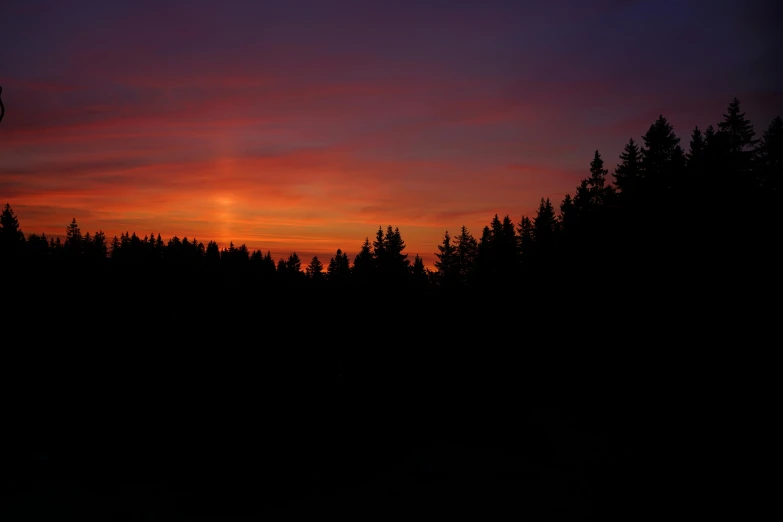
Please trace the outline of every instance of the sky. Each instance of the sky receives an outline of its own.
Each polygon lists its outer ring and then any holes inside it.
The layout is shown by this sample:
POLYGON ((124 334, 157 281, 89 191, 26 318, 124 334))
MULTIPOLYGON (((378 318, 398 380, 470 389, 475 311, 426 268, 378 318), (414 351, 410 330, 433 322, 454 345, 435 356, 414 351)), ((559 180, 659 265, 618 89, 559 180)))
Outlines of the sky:
POLYGON ((326 262, 339 247, 353 258, 365 238, 390 225, 399 228, 411 258, 418 253, 430 267, 446 230, 455 236, 464 224, 477 238, 493 216, 533 217, 542 196, 557 204, 587 176, 595 149, 600 152, 611 172, 629 138, 639 139, 660 114, 669 119, 686 149, 693 126, 716 125, 735 95, 760 136, 774 116, 783 114, 782 3, 771 1, 691 1, 551 0, 546 2, 433 0, 383 2, 330 0, 241 1, 136 1, 132 2, 4 0, 0 36, 0 83, 6 115, 0 124, 0 204, 10 203, 25 233, 61 235, 74 217, 84 232, 104 231, 109 238, 124 232, 196 238, 269 251, 276 260, 295 251, 306 261, 314 254, 326 262))

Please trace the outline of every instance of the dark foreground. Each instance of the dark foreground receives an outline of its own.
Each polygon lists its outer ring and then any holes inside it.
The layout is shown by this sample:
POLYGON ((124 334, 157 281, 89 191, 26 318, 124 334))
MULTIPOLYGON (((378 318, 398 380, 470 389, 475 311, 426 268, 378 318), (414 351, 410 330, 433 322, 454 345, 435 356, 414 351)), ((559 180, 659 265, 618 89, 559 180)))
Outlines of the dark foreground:
POLYGON ((199 293, 199 299, 149 300, 144 306, 104 307, 79 295, 40 302, 16 299, 18 315, 3 324, 11 334, 3 338, 3 426, 1 519, 8 520, 251 520, 308 515, 372 519, 391 517, 514 517, 529 520, 603 520, 684 512, 695 514, 710 510, 747 513, 733 484, 746 459, 761 458, 765 430, 764 401, 773 386, 762 350, 750 365, 748 355, 760 341, 753 333, 730 324, 718 309, 705 320, 692 315, 692 301, 640 316, 641 300, 623 307, 629 320, 612 327, 622 309, 603 308, 607 317, 536 298, 510 307, 502 297, 481 296, 356 302, 356 296, 300 295, 244 297, 222 292, 199 293), (717 341, 734 340, 733 351, 719 351, 717 341), (741 459, 732 445, 745 445, 741 459))

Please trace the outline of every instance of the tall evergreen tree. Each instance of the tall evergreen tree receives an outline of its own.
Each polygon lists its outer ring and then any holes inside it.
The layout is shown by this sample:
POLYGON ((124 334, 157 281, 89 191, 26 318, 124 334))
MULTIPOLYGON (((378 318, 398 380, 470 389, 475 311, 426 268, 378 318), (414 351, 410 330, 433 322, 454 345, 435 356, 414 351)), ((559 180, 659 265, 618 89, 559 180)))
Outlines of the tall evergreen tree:
POLYGON ((271 255, 271 251, 268 251, 266 255, 264 256, 263 261, 263 273, 265 277, 272 278, 276 275, 276 268, 275 263, 271 255))
POLYGON ((365 238, 364 242, 360 248, 359 252, 355 257, 352 270, 357 282, 364 283, 368 277, 370 277, 374 270, 374 259, 369 238, 365 238))
POLYGON ((456 239, 456 259, 460 281, 462 285, 467 285, 472 282, 476 261, 478 254, 478 242, 463 224, 460 234, 456 239))
MULTIPOLYGON (((559 220, 561 224, 561 228, 564 234, 569 234, 574 231, 577 219, 575 206, 570 194, 566 194, 560 205, 560 209, 559 220)), ((528 217, 523 217, 523 221, 520 223, 520 227, 518 231, 520 235, 520 246, 523 254, 526 252, 524 232, 524 220, 527 220, 527 227, 529 240, 532 244, 532 224, 528 217)))
POLYGON ((736 154, 745 151, 749 151, 755 145, 756 141, 754 140, 755 132, 751 123, 745 116, 745 113, 740 111, 740 101, 735 97, 730 103, 726 114, 723 115, 724 120, 718 124, 719 131, 725 135, 726 145, 731 154, 736 154))
POLYGON ((713 141, 715 145, 713 152, 716 156, 716 163, 714 173, 716 183, 722 190, 722 196, 727 199, 734 198, 741 194, 745 197, 751 197, 749 193, 756 181, 752 171, 757 140, 753 140, 755 133, 752 125, 740 108, 739 100, 734 98, 728 108, 723 120, 718 125, 718 130, 713 141))
POLYGON ((84 247, 83 242, 83 238, 75 218, 73 218, 71 223, 66 228, 66 238, 64 244, 64 251, 65 255, 71 258, 74 258, 82 255, 84 247))
POLYGON ((75 249, 80 249, 81 247, 82 236, 78 225, 74 217, 71 222, 66 229, 66 238, 65 242, 66 246, 70 246, 75 249))
POLYGON ((322 263, 317 256, 313 256, 310 263, 306 268, 306 275, 312 282, 316 284, 320 283, 324 280, 323 267, 322 263))
POLYGON ((384 248, 388 263, 387 272, 399 276, 407 274, 410 262, 407 258, 407 253, 404 253, 406 246, 398 227, 393 228, 389 225, 383 240, 384 244, 384 248))
POLYGON ((213 268, 219 266, 220 262, 220 250, 218 244, 214 241, 209 241, 206 248, 205 253, 205 262, 213 268))
POLYGON ((338 248, 334 257, 332 257, 329 263, 326 276, 329 281, 337 285, 347 282, 350 275, 349 257, 338 248))
POLYGON ((621 163, 617 165, 614 174, 615 179, 614 183, 618 190, 626 194, 633 193, 637 191, 642 174, 641 169, 641 152, 639 147, 632 137, 624 147, 624 151, 619 155, 621 163))
POLYGON ((665 117, 661 116, 652 124, 643 138, 644 146, 641 150, 641 166, 644 178, 647 182, 659 187, 668 187, 671 182, 673 164, 677 157, 682 154, 679 144, 680 140, 674 133, 673 128, 665 117))
MULTIPOLYGON (((527 216, 523 216, 519 225, 518 231, 519 245, 520 251, 523 256, 529 256, 532 252, 534 240, 533 231, 533 223, 527 216)), ((566 197, 568 201, 570 201, 570 197, 568 194, 566 197)))
POLYGON ((604 168, 604 163, 598 150, 596 150, 593 159, 590 164, 590 176, 587 181, 591 195, 591 203, 593 208, 599 208, 611 202, 614 195, 614 191, 612 187, 606 184, 606 177, 609 171, 604 168))
POLYGON ((540 204, 533 222, 533 230, 532 230, 534 242, 538 251, 546 250, 554 246, 555 236, 558 225, 554 209, 549 198, 541 198, 540 204))
POLYGON ((424 289, 428 287, 429 283, 429 277, 428 272, 424 266, 422 258, 417 253, 416 255, 411 269, 412 275, 412 281, 415 288, 424 289))
POLYGON ((10 258, 20 256, 24 249, 25 245, 25 237, 19 225, 18 219, 11 207, 7 202, 0 216, 0 254, 6 258, 10 258))
POLYGON ((121 246, 120 241, 116 235, 112 238, 111 247, 110 258, 114 260, 119 260, 121 257, 121 246))
POLYGON ((479 281, 483 284, 490 284, 494 278, 495 266, 495 250, 493 244, 493 236, 492 231, 489 226, 485 226, 482 230, 482 234, 479 241, 478 252, 476 263, 476 270, 479 281))
POLYGON ((441 285, 449 287, 455 285, 459 280, 459 269, 456 256, 457 250, 456 246, 451 243, 451 235, 446 231, 441 245, 437 245, 438 253, 435 254, 438 259, 435 263, 435 266, 438 270, 438 277, 441 285))
POLYGON ((588 178, 583 178, 577 187, 573 201, 575 212, 575 216, 577 216, 580 223, 589 220, 589 217, 593 208, 592 201, 592 194, 588 182, 588 178))
POLYGON ((93 256, 97 259, 103 260, 107 258, 108 250, 105 233, 101 230, 97 231, 93 238, 93 256))
POLYGON ((692 172, 700 171, 703 167, 705 151, 705 140, 698 126, 696 126, 692 132, 689 146, 689 150, 686 155, 687 165, 692 172))
POLYGON ((293 252, 289 257, 286 263, 286 268, 289 273, 294 274, 302 274, 301 267, 301 261, 296 252, 293 252))
POLYGON ((386 260, 386 244, 384 240, 384 231, 380 225, 376 233, 376 237, 373 243, 373 250, 372 252, 376 265, 380 268, 386 260))
POLYGON ((241 266, 245 266, 249 262, 250 256, 250 252, 246 244, 244 243, 236 248, 235 256, 238 262, 241 266))

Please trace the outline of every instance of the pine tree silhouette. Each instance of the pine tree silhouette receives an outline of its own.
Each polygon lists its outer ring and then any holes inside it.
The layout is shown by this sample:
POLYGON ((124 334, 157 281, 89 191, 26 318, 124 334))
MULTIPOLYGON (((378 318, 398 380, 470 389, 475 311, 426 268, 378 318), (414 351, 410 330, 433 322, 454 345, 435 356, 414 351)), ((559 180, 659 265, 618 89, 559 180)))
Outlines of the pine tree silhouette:
POLYGON ((478 243, 468 230, 464 224, 461 229, 460 234, 456 239, 456 263, 460 284, 464 286, 468 286, 473 282, 476 260, 478 256, 478 243))
POLYGON ((437 246, 439 252, 435 254, 438 259, 435 263, 435 266, 438 270, 438 278, 441 285, 447 287, 453 287, 459 280, 459 268, 456 256, 457 250, 456 246, 451 243, 451 237, 446 230, 442 244, 437 246))
POLYGON ((4 259, 20 257, 25 246, 25 237, 19 225, 18 219, 11 207, 7 202, 0 216, 0 254, 4 259))
POLYGON ((617 166, 613 174, 615 178, 614 183, 619 191, 623 192, 626 197, 638 192, 640 180, 642 176, 641 169, 641 155, 640 150, 636 142, 631 138, 625 146, 624 151, 619 155, 621 162, 617 166))
POLYGON ((316 255, 314 256, 309 264, 306 268, 306 274, 311 281, 316 284, 322 283, 324 279, 323 269, 323 265, 316 255))

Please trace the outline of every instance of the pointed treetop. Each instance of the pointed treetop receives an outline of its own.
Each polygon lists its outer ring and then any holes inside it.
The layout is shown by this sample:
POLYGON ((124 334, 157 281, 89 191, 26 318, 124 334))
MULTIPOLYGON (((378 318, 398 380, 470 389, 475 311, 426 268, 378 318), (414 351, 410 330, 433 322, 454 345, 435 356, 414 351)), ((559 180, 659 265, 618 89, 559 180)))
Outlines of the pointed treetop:
POLYGON ((740 111, 740 101, 735 97, 730 103, 726 114, 723 115, 724 120, 718 124, 719 131, 725 134, 728 138, 728 147, 731 152, 737 152, 747 148, 755 144, 758 140, 754 140, 755 132, 751 123, 745 116, 745 113, 740 111))

